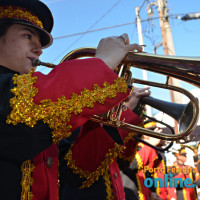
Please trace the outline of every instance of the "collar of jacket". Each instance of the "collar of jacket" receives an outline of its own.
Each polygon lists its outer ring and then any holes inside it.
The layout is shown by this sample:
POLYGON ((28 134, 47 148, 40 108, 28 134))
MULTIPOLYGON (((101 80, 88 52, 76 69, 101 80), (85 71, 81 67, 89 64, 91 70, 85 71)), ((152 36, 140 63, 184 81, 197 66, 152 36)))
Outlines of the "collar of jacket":
POLYGON ((5 67, 1 65, 0 66, 0 74, 4 74, 8 73, 19 74, 18 72, 12 70, 5 67))

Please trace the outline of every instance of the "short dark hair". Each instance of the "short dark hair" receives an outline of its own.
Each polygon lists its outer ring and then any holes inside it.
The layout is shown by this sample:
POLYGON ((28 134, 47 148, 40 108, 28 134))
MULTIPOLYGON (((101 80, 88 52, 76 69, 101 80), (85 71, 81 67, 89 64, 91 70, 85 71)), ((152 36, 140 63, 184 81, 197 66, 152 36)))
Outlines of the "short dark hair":
POLYGON ((13 23, 0 23, 0 37, 4 36, 9 28, 12 24, 13 23))

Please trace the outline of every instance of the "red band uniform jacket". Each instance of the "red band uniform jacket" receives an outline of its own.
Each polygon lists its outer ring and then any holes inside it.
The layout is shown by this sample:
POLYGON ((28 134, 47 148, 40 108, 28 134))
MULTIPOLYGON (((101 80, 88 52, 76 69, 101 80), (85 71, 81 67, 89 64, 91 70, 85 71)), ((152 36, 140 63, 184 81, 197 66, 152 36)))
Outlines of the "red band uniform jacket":
MULTIPOLYGON (((195 173, 194 175, 193 170, 190 170, 191 166, 183 165, 181 165, 176 162, 175 161, 172 167, 174 167, 176 169, 175 172, 169 170, 169 174, 171 174, 173 175, 171 179, 179 178, 183 180, 183 182, 186 178, 190 178, 188 179, 192 180, 192 185, 196 183, 195 180, 195 173), (183 169, 185 169, 185 174, 183 169), (180 172, 177 171, 181 170, 180 171, 180 172)), ((198 199, 197 196, 196 186, 192 187, 185 187, 183 183, 183 187, 180 187, 179 183, 175 189, 174 187, 175 196, 177 200, 196 200, 198 199)))
MULTIPOLYGON (((37 199, 37 194, 39 194, 38 199, 58 199, 58 193, 59 183, 55 177, 60 177, 57 168, 59 164, 56 151, 58 142, 64 138, 68 138, 71 134, 71 132, 83 124, 95 114, 105 113, 114 106, 127 97, 129 93, 126 83, 121 79, 100 60, 101 59, 92 59, 69 61, 61 64, 56 67, 47 75, 37 72, 31 72, 30 74, 20 75, 2 66, 0 68, 0 122, 1 126, 0 155, 0 171, 1 175, 0 184, 0 194, 2 199, 37 199), (37 173, 44 174, 44 177, 38 177, 37 173), (42 151, 42 157, 39 155, 42 151), (46 162, 51 164, 47 166, 46 162)), ((100 152, 96 160, 103 158, 106 151, 100 152)), ((107 142, 107 146, 116 144, 111 140, 107 142)), ((81 159, 76 161, 81 163, 81 159)))
POLYGON ((149 173, 149 171, 144 172, 144 168, 145 166, 149 168, 150 169, 152 169, 160 163, 160 160, 157 154, 156 150, 149 146, 141 143, 138 143, 138 148, 134 157, 129 167, 123 170, 122 171, 123 177, 122 175, 123 183, 125 188, 127 199, 130 200, 136 199, 141 200, 148 200, 150 195, 153 192, 151 191, 156 192, 155 188, 151 188, 145 187, 144 182, 145 178, 153 178, 153 174, 149 173))

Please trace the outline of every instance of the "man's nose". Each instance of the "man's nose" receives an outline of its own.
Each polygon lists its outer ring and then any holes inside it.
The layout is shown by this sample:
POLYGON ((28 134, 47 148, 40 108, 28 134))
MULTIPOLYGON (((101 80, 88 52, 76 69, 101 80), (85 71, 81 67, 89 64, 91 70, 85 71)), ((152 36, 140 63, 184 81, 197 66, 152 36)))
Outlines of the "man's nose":
POLYGON ((41 43, 38 41, 33 41, 32 44, 32 52, 39 57, 43 52, 42 50, 41 43))
POLYGON ((39 57, 43 52, 41 48, 42 47, 37 47, 39 48, 34 48, 33 51, 33 53, 39 57))

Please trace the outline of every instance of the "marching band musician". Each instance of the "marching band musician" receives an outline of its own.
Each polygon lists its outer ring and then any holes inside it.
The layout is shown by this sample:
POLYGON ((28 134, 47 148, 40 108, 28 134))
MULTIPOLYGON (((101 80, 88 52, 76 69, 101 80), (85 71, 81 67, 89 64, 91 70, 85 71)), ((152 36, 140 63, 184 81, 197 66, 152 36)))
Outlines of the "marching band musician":
MULTIPOLYGON (((56 66, 49 74, 45 75, 39 72, 34 72, 35 68, 32 65, 32 60, 39 57, 42 53, 42 49, 50 46, 53 40, 50 33, 53 27, 53 18, 50 10, 45 4, 38 0, 30 0, 26 1, 18 0, 0 0, 0 92, 1 96, 0 103, 0 121, 1 125, 0 160, 1 186, 0 191, 1 199, 10 200, 16 199, 27 200, 53 200, 62 199, 62 178, 59 169, 66 159, 68 167, 76 174, 81 174, 81 178, 84 178, 86 187, 92 184, 107 169, 114 159, 124 149, 123 140, 116 141, 105 131, 101 131, 102 134, 98 134, 99 125, 94 125, 95 130, 95 135, 83 128, 66 155, 60 155, 58 146, 59 142, 71 135, 71 132, 84 124, 87 128, 87 121, 95 114, 105 113, 120 102, 128 97, 129 93, 126 82, 119 78, 113 71, 129 51, 134 50, 142 51, 142 47, 136 44, 129 44, 128 34, 101 39, 94 58, 69 61, 56 66), (92 154, 88 157, 88 151, 92 154), (94 147, 88 149, 90 145, 94 147), (91 153, 91 149, 96 151, 91 153)), ((133 114, 135 123, 139 123, 140 119, 133 114)), ((127 135, 127 132, 123 131, 120 135, 127 135)))
MULTIPOLYGON (((157 154, 158 158, 159 159, 155 160, 153 168, 158 169, 160 170, 155 170, 155 172, 153 172, 152 176, 157 179, 161 178, 163 181, 164 183, 164 176, 166 172, 166 159, 164 153, 165 152, 159 152, 157 149, 157 154)), ((156 194, 163 200, 166 200, 167 198, 167 189, 164 187, 160 187, 160 185, 159 183, 155 189, 156 194)), ((157 122, 151 121, 144 125, 144 127, 152 130, 156 132, 162 132, 162 129, 158 127, 157 122)), ((152 143, 156 144, 157 147, 162 148, 164 145, 165 147, 165 141, 160 139, 149 137, 147 137, 147 141, 149 141, 152 145, 152 143)))
MULTIPOLYGON (((165 167, 163 166, 164 158, 159 151, 158 153, 154 148, 153 148, 147 145, 140 142, 139 144, 138 142, 138 149, 130 165, 127 169, 122 170, 122 178, 125 189, 126 197, 127 200, 136 200, 134 199, 143 200, 157 200, 166 199, 166 195, 162 188, 158 186, 157 188, 151 187, 150 188, 145 186, 144 182, 146 178, 152 178, 160 176, 160 174, 155 172, 151 173, 149 170, 145 170, 145 168, 152 169, 160 167, 165 167)), ((154 138, 147 136, 143 136, 144 141, 145 141, 155 146, 159 146, 161 144, 161 140, 156 138, 154 138)), ((156 122, 147 120, 145 124, 144 123, 144 127, 158 132, 161 132, 162 130, 157 128, 156 126, 156 122)))
POLYGON ((187 153, 185 147, 181 147, 178 151, 178 153, 174 153, 176 160, 171 167, 172 168, 174 168, 174 171, 170 170, 169 169, 169 174, 172 174, 174 180, 179 178, 182 179, 183 183, 185 180, 186 179, 190 179, 192 183, 192 184, 189 184, 188 183, 189 187, 188 187, 185 187, 185 185, 181 186, 182 185, 178 182, 177 186, 174 188, 173 188, 172 187, 170 191, 172 191, 172 189, 174 189, 173 191, 174 194, 171 195, 175 196, 175 199, 178 200, 197 200, 197 196, 196 187, 190 187, 192 185, 195 181, 195 173, 193 173, 192 167, 190 166, 185 165, 185 163, 187 160, 187 153))

